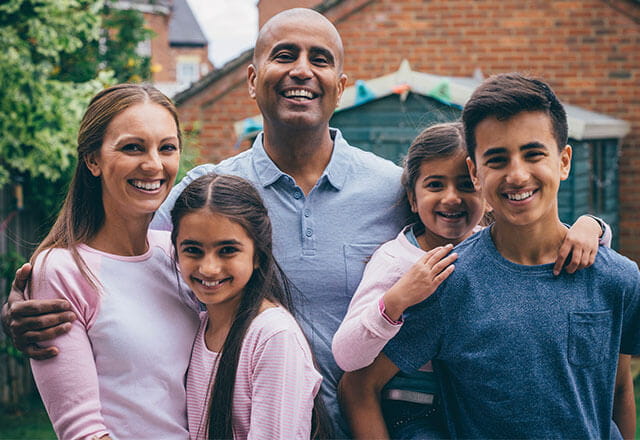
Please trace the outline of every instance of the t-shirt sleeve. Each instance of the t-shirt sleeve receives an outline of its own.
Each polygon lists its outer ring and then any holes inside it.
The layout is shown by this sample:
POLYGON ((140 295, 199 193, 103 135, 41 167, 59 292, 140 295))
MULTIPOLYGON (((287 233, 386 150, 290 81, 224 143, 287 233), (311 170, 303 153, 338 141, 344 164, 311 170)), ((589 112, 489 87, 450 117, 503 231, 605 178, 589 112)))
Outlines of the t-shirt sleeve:
POLYGON ((59 354, 53 358, 40 361, 30 360, 34 378, 57 436, 61 438, 83 439, 108 434, 101 412, 97 374, 90 341, 87 332, 94 319, 97 307, 97 294, 83 278, 69 257, 54 252, 48 258, 45 267, 37 261, 32 275, 31 288, 31 298, 36 299, 64 299, 68 300, 77 316, 69 332, 41 345, 55 345, 60 349, 59 354))
POLYGON ((150 225, 150 229, 159 230, 170 231, 172 230, 171 211, 177 199, 182 192, 191 182, 204 175, 210 173, 215 172, 215 166, 211 164, 205 164, 196 167, 189 171, 181 181, 173 187, 169 195, 155 214, 153 219, 150 225))
POLYGON ((628 288, 628 293, 625 297, 625 302, 624 306, 620 352, 624 354, 636 355, 640 355, 640 273, 634 263, 633 277, 629 277, 630 284, 628 288))
POLYGON ((302 346, 301 335, 293 329, 277 332, 258 345, 253 355, 252 394, 250 425, 248 439, 281 438, 306 439, 310 437, 312 413, 314 398, 320 387, 322 377, 314 368, 309 349, 302 346))
POLYGON ((440 348, 443 332, 443 319, 441 309, 442 286, 435 293, 424 301, 410 308, 405 312, 403 325, 400 331, 384 348, 385 355, 400 369, 405 372, 411 372, 417 370, 436 356, 440 348))
POLYGON ((401 324, 393 324, 382 316, 379 306, 379 300, 386 291, 391 288, 400 277, 385 253, 378 250, 367 265, 362 279, 351 301, 347 314, 333 338, 332 349, 335 360, 339 367, 346 371, 353 371, 370 365, 381 351, 387 342, 396 335, 401 328, 401 324))

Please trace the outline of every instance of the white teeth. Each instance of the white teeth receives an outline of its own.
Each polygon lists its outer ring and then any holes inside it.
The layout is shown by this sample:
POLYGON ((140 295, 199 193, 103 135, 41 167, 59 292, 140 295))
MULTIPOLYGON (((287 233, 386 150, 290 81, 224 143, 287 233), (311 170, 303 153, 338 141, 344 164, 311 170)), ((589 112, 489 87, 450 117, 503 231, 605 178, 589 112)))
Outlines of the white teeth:
POLYGON ((156 190, 160 188, 162 182, 158 181, 150 182, 146 182, 138 180, 134 180, 130 182, 133 183, 131 184, 137 188, 151 191, 152 190, 156 190))
POLYGON ((449 218, 460 218, 464 216, 466 214, 463 212, 458 212, 454 213, 448 212, 438 212, 438 214, 444 217, 449 218))
POLYGON ((527 192, 511 194, 507 194, 507 197, 509 200, 520 201, 530 197, 533 195, 533 191, 527 191, 527 192))
POLYGON ((197 280, 206 287, 213 287, 220 284, 222 282, 220 281, 211 281, 211 282, 203 280, 197 280))
POLYGON ((293 90, 288 90, 284 92, 284 96, 288 98, 295 98, 300 97, 309 99, 313 99, 313 95, 314 94, 309 91, 301 89, 297 89, 293 90))

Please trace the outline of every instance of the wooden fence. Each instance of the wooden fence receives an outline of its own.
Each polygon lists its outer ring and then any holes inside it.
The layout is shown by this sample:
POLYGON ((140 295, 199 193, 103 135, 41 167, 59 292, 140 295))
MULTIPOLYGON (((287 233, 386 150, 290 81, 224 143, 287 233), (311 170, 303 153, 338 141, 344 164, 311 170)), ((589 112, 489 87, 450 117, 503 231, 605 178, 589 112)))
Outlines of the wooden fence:
MULTIPOLYGON (((32 253, 37 237, 39 221, 32 214, 27 207, 18 207, 15 185, 10 184, 0 188, 0 295, 1 303, 4 304, 15 270, 32 253)), ((9 408, 17 404, 34 391, 34 386, 28 360, 22 357, 14 348, 4 332, 0 332, 0 407, 9 408)))

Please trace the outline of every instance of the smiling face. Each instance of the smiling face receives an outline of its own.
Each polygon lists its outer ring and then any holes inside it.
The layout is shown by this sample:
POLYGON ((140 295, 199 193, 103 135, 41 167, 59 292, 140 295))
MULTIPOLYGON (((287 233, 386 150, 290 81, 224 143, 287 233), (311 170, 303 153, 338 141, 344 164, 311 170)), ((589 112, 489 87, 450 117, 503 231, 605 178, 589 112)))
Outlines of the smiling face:
POLYGON ((151 216, 160 206, 170 192, 178 170, 180 154, 177 128, 174 118, 167 109, 158 104, 148 102, 131 106, 113 118, 107 127, 100 150, 86 158, 86 164, 92 174, 101 179, 103 204, 106 216, 115 215, 125 219, 151 216))
POLYGON ((292 130, 325 129, 335 109, 345 87, 346 77, 342 72, 343 49, 339 35, 331 23, 316 12, 303 10, 295 13, 281 13, 266 23, 260 34, 255 48, 254 63, 248 67, 248 83, 250 96, 256 100, 264 119, 266 129, 272 126, 286 127, 292 130))
POLYGON ((256 263, 254 243, 242 226, 223 215, 217 214, 205 208, 184 215, 179 222, 179 231, 176 237, 176 248, 178 263, 182 276, 198 299, 208 307, 223 308, 231 313, 235 312, 245 288, 253 273, 256 263))
POLYGON ((478 224, 483 214, 483 201, 480 193, 476 191, 471 180, 465 160, 466 152, 461 150, 453 156, 423 161, 420 166, 420 172, 415 185, 414 194, 408 194, 412 211, 418 214, 425 227, 425 238, 430 248, 449 243, 457 244, 472 233, 473 228, 478 224))
POLYGON ((467 160, 475 185, 481 187, 484 196, 493 209, 496 222, 521 226, 538 224, 543 225, 558 221, 558 210, 557 197, 560 181, 566 179, 569 174, 572 150, 570 146, 566 146, 559 151, 557 142, 552 132, 550 118, 545 112, 539 111, 529 112, 525 110, 506 120, 499 120, 494 117, 485 118, 476 126, 475 133, 476 146, 474 162, 467 160))

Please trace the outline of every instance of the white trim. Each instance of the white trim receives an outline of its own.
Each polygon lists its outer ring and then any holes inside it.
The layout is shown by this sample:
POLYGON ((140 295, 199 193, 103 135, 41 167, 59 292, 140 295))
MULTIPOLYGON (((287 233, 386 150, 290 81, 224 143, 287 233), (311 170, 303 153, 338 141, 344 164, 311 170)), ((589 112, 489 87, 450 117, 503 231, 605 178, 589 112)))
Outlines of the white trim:
POLYGON ((112 7, 122 10, 137 10, 144 13, 161 14, 165 15, 169 15, 171 11, 170 7, 161 5, 141 4, 132 1, 124 0, 119 0, 112 3, 112 7))

